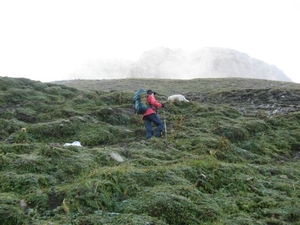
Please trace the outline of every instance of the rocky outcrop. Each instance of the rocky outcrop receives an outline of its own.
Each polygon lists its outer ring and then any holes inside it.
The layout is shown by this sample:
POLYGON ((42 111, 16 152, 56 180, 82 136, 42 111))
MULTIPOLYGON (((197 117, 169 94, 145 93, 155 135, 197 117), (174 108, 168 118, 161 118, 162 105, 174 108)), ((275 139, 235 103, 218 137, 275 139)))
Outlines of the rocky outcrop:
POLYGON ((186 94, 187 97, 193 102, 193 101, 201 103, 219 104, 228 105, 235 108, 242 114, 246 116, 254 116, 261 115, 269 117, 285 114, 292 112, 300 111, 300 89, 289 89, 268 88, 268 87, 264 89, 245 89, 225 91, 218 92, 198 93, 197 92, 193 93, 191 92, 186 94))

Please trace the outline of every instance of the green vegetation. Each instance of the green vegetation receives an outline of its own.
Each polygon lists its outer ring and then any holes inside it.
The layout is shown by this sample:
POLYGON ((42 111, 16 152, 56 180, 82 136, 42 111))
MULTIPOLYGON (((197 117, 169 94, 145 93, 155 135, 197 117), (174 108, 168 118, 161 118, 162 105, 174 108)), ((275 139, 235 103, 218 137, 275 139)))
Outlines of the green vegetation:
POLYGON ((225 224, 236 225, 248 224, 275 225, 300 224, 300 161, 300 84, 260 80, 234 79, 157 80, 132 80, 68 81, 57 83, 43 83, 29 80, 0 77, 0 224, 10 225, 59 225, 127 224, 140 225, 194 225, 198 224, 217 225, 225 224), (191 99, 190 103, 181 102, 168 103, 166 108, 159 110, 160 117, 167 122, 167 136, 159 139, 155 138, 145 141, 144 126, 140 115, 134 115, 132 96, 137 88, 154 89, 159 93, 158 100, 166 101, 168 95, 180 93, 191 99), (80 141, 81 147, 63 145, 74 141, 80 141), (123 162, 113 159, 112 153, 119 154, 124 160, 123 162), (273 113, 276 109, 281 113, 273 113))

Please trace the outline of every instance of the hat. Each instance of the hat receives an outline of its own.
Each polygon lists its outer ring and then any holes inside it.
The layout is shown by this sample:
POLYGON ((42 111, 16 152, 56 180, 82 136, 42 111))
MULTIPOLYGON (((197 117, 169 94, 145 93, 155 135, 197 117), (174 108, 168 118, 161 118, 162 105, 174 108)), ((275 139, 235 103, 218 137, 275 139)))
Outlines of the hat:
POLYGON ((153 93, 154 95, 157 94, 157 93, 151 90, 147 90, 147 94, 149 94, 149 95, 153 93))

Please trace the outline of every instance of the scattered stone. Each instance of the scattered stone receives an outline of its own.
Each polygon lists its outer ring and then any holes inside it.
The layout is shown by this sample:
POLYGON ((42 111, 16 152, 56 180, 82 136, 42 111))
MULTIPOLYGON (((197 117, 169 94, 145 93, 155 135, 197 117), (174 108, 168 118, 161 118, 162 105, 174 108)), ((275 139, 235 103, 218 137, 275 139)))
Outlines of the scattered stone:
POLYGON ((111 158, 113 158, 115 160, 119 162, 123 162, 125 160, 117 153, 111 152, 110 154, 111 158))
POLYGON ((286 175, 280 175, 279 177, 283 179, 288 179, 288 176, 286 175))
POLYGON ((76 146, 81 147, 82 146, 80 142, 79 141, 75 141, 72 143, 66 143, 62 146, 76 146))
POLYGON ((27 207, 27 204, 23 198, 20 202, 20 208, 24 211, 26 211, 27 207))

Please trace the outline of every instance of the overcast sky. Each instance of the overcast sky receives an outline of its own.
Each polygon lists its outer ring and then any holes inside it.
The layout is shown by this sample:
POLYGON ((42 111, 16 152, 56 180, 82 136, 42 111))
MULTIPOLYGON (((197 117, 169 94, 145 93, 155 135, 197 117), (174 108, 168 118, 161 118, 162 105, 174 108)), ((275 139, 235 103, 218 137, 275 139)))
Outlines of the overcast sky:
POLYGON ((299 30, 300 14, 300 1, 296 0, 136 0, 0 0, 0 76, 23 77, 44 82, 66 79, 75 70, 81 67, 86 60, 93 59, 108 59, 112 58, 137 60, 145 52, 157 47, 178 48, 189 51, 197 50, 203 47, 221 47, 230 48, 247 54, 252 57, 276 66, 295 82, 300 83, 300 65, 299 61, 300 45, 300 34, 299 30))

